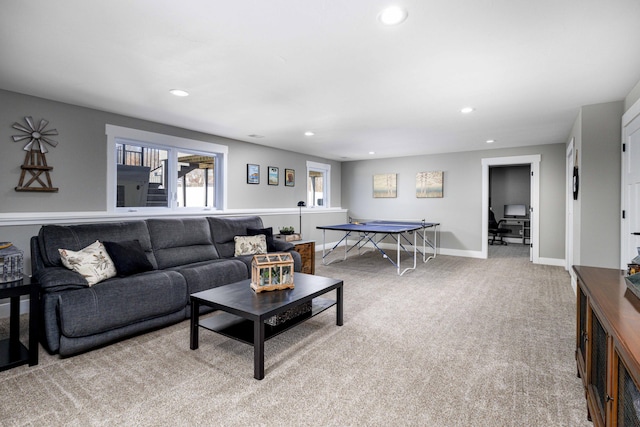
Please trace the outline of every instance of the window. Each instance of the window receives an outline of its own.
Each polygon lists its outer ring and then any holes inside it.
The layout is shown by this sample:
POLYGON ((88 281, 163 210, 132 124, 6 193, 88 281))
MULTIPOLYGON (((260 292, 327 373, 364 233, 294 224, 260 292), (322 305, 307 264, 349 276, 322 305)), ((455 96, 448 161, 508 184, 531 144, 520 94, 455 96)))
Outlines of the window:
POLYGON ((179 152, 177 160, 178 161, 177 204, 178 207, 211 207, 215 200, 215 156, 194 153, 192 152, 179 152))
POLYGON ((106 131, 109 152, 108 173, 108 184, 107 194, 109 210, 121 210, 132 211, 162 209, 222 210, 225 206, 225 170, 228 147, 215 144, 107 125, 106 131))
POLYGON ((330 173, 331 165, 307 161, 307 207, 329 207, 330 205, 329 189, 330 185, 330 173))
POLYGON ((150 206, 161 207, 169 207, 168 201, 167 166, 169 150, 139 145, 137 143, 121 141, 116 143, 116 162, 117 166, 116 181, 116 207, 146 207, 150 206))

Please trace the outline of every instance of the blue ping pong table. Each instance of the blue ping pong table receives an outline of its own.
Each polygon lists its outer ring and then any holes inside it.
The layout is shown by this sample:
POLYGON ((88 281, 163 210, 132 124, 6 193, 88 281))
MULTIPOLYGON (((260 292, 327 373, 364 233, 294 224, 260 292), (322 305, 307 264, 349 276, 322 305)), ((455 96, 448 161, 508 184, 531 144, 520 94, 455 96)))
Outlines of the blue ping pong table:
POLYGON ((424 263, 437 256, 437 232, 440 224, 422 221, 418 222, 402 221, 376 220, 375 221, 357 222, 324 226, 319 226, 315 228, 323 230, 323 250, 322 261, 325 266, 332 262, 326 262, 326 257, 344 242, 345 250, 343 260, 347 259, 347 255, 352 249, 357 248, 358 254, 362 254, 361 249, 369 243, 397 268, 397 275, 403 275, 405 272, 416 269, 418 252, 422 255, 424 263), (386 237, 390 237, 396 242, 397 250, 395 262, 388 256, 380 244, 386 237), (344 235, 330 250, 326 250, 326 230, 343 231, 344 235), (400 260, 401 250, 413 256, 413 267, 408 267, 401 271, 400 260), (417 236, 422 238, 422 250, 418 249, 417 236), (356 240, 355 244, 349 245, 349 238, 352 234, 356 240), (427 232, 430 228, 433 233, 433 238, 429 239, 427 232), (405 245, 412 245, 413 251, 409 251, 405 245), (431 248, 431 255, 427 251, 427 247, 431 248), (413 235, 413 242, 408 238, 413 235))

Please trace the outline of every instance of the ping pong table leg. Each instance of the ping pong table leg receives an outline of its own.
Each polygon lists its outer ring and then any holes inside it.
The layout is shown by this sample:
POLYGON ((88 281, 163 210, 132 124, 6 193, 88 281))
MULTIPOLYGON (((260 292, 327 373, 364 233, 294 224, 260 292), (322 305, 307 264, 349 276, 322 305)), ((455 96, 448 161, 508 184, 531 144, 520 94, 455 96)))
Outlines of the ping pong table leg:
POLYGON ((323 265, 326 265, 325 261, 326 241, 326 231, 327 230, 323 229, 323 236, 322 255, 322 261, 323 265))
MULTIPOLYGON (((408 267, 403 270, 401 274, 400 271, 400 258, 398 255, 398 267, 397 265, 399 275, 402 275, 408 271, 413 270, 415 270, 417 266, 417 236, 418 232, 414 232, 413 234, 414 238, 413 247, 414 250, 413 255, 413 267, 408 267)), ((399 252, 399 245, 398 247, 398 254, 399 252)))
POLYGON ((348 237, 350 234, 351 233, 347 231, 346 233, 345 231, 345 238, 344 236, 345 244, 345 250, 344 254, 343 261, 346 260, 347 256, 348 248, 349 247, 348 242, 348 237))
POLYGON ((433 241, 430 241, 428 238, 427 228, 423 228, 423 237, 422 235, 423 243, 423 262, 425 263, 434 258, 436 258, 437 254, 438 242, 438 225, 434 225, 428 228, 433 228, 433 241), (431 247, 433 251, 433 255, 427 256, 426 249, 427 245, 431 247))
POLYGON ((399 275, 401 275, 400 270, 400 236, 398 236, 397 241, 397 265, 396 263, 397 273, 399 275))

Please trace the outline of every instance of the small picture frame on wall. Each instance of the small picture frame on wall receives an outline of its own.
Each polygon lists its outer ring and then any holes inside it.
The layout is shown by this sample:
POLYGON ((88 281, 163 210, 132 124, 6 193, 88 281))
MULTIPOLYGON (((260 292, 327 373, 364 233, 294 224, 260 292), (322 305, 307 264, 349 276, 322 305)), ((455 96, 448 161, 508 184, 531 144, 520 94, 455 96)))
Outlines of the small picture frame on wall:
POLYGON ((285 169, 285 186, 294 187, 295 185, 295 170, 291 169, 285 169))
POLYGON ((277 167, 269 166, 268 169, 268 185, 279 185, 279 168, 277 167))
POLYGON ((260 166, 256 164, 247 164, 247 184, 259 184, 260 182, 260 166))

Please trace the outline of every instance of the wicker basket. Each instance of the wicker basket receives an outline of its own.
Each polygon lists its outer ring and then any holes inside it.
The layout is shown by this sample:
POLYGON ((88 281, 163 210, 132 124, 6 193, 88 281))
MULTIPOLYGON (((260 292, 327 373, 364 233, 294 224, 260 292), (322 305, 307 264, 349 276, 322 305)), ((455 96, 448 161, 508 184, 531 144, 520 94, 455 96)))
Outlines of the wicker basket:
POLYGON ((264 254, 254 255, 252 263, 251 288, 257 292, 287 289, 294 289, 293 279, 294 273, 294 266, 293 257, 288 253, 270 253, 264 254))

